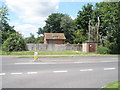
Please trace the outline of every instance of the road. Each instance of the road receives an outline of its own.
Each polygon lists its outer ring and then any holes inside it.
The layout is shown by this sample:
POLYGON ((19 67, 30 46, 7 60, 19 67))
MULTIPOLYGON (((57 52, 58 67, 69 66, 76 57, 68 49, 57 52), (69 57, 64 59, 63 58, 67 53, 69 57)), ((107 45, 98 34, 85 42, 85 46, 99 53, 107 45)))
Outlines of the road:
POLYGON ((118 57, 116 56, 95 56, 97 57, 89 56, 85 56, 87 57, 81 56, 83 57, 60 57, 54 58, 56 57, 44 58, 40 58, 40 61, 38 62, 32 62, 33 58, 23 58, 7 57, 3 57, 2 60, 2 72, 0 73, 0 77, 2 77, 2 87, 5 88, 100 88, 113 81, 117 81, 118 79, 118 57))

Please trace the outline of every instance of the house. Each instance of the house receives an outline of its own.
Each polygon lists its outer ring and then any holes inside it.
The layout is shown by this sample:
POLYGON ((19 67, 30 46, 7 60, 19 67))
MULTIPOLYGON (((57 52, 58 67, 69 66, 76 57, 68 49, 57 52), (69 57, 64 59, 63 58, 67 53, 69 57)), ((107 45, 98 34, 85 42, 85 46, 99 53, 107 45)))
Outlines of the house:
POLYGON ((66 39, 64 33, 44 33, 44 44, 64 44, 64 43, 66 39))

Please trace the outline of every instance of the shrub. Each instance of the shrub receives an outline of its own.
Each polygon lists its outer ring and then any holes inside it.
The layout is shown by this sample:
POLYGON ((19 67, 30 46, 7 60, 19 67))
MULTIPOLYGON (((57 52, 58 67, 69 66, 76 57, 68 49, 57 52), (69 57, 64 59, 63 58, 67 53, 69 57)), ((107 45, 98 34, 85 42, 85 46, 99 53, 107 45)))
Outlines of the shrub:
POLYGON ((97 50, 97 53, 102 54, 106 54, 110 53, 110 51, 107 47, 99 46, 97 50))
POLYGON ((26 48, 26 44, 23 39, 21 35, 17 33, 12 33, 14 34, 11 34, 9 38, 4 42, 2 46, 2 50, 7 52, 16 51, 23 51, 28 50, 26 48))

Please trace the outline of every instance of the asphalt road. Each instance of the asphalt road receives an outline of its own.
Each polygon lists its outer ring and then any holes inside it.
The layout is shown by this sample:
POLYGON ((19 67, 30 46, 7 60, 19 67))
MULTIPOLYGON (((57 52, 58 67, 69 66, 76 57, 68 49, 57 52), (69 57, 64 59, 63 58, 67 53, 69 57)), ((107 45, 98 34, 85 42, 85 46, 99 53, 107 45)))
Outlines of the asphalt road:
POLYGON ((111 82, 119 80, 118 79, 118 57, 116 56, 99 56, 93 57, 88 56, 90 57, 70 57, 44 58, 40 58, 40 61, 38 62, 32 62, 33 58, 22 58, 6 57, 2 58, 2 72, 0 72, 0 77, 2 77, 2 87, 5 88, 100 88, 111 82))

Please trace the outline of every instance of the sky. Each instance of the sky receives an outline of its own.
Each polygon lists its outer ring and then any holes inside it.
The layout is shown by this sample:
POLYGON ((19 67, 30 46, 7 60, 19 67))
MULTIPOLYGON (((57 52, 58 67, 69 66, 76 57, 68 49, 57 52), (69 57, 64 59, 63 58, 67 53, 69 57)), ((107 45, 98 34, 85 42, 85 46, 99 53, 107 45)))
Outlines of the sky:
POLYGON ((96 0, 98 1, 92 0, 0 0, 0 2, 1 6, 3 1, 7 6, 9 11, 8 10, 9 15, 8 18, 10 19, 9 23, 11 26, 15 26, 15 28, 13 28, 24 36, 22 37, 29 37, 31 33, 35 35, 35 37, 37 37, 37 33, 35 32, 37 32, 39 27, 41 27, 41 29, 44 25, 45 27, 45 21, 49 15, 51 15, 53 13, 61 13, 70 15, 72 19, 76 18, 77 16, 78 11, 81 10, 82 10, 83 5, 87 5, 85 4, 90 3, 94 5, 97 2, 103 1, 101 0, 96 0))

